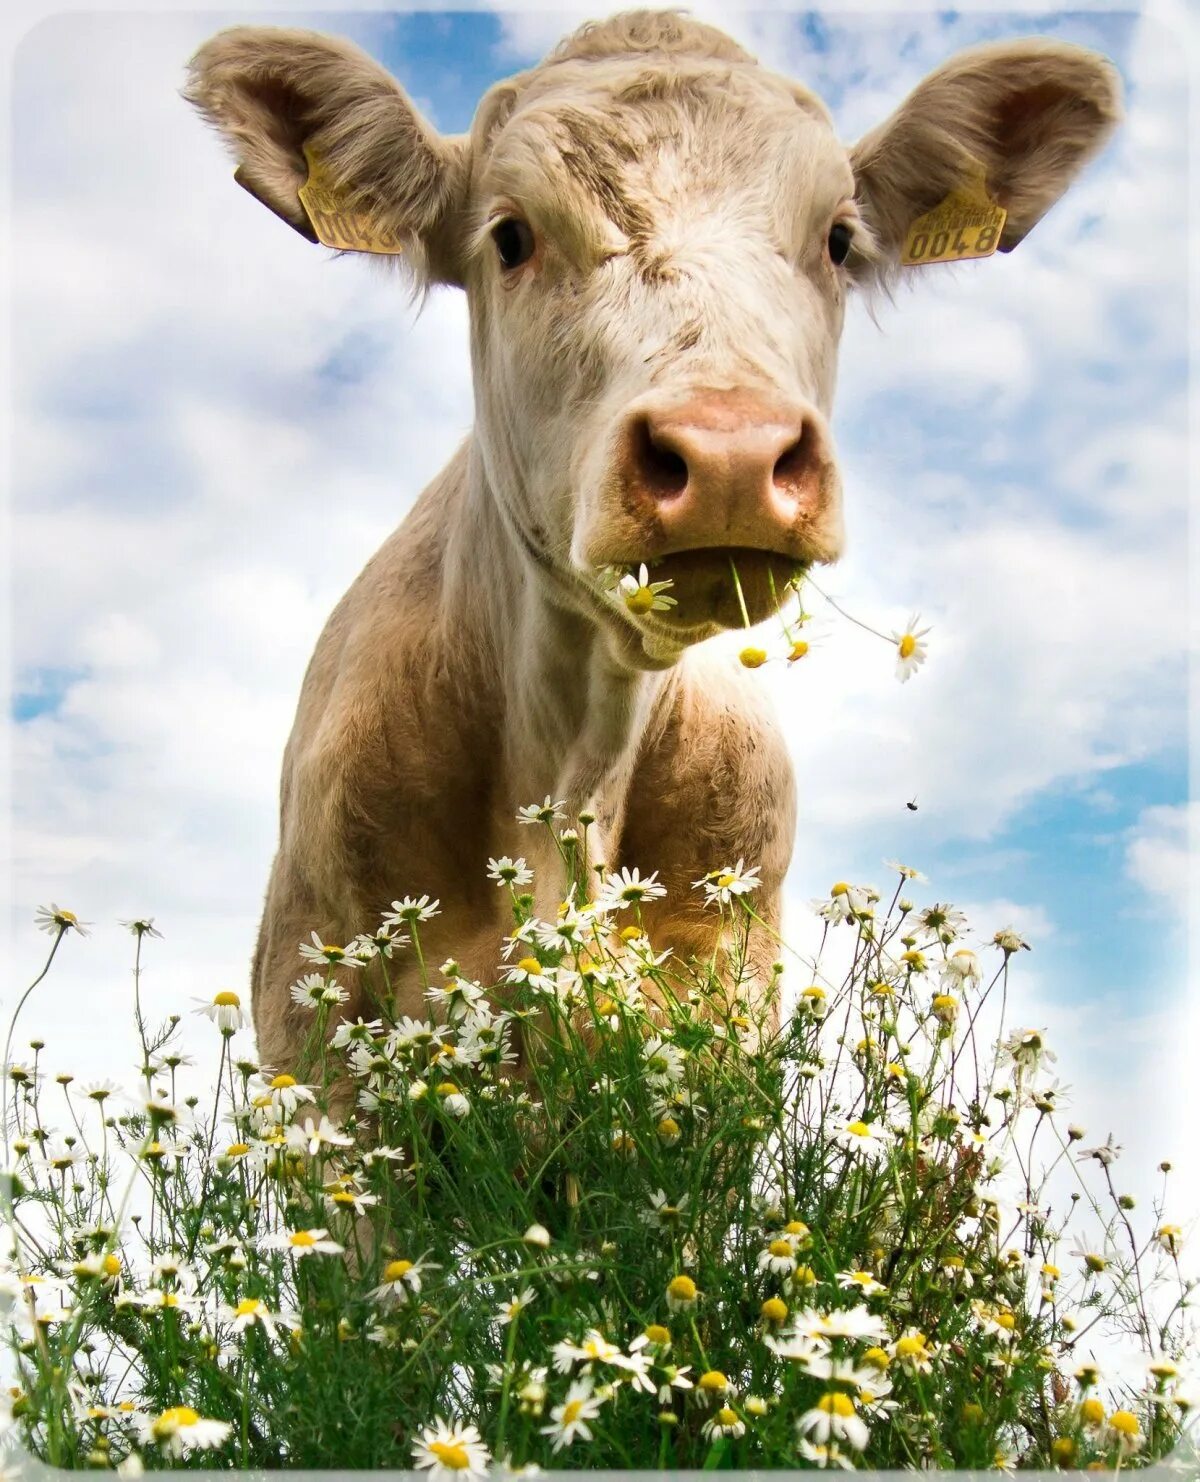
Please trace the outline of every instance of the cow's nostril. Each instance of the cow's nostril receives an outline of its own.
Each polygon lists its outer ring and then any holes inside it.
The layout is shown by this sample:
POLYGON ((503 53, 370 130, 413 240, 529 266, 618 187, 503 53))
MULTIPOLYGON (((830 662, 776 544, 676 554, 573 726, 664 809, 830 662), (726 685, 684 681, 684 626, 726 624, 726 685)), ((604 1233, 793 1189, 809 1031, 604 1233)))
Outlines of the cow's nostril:
POLYGON ((809 441, 802 434, 785 449, 775 462, 772 478, 776 487, 792 494, 798 494, 811 478, 813 460, 809 441))
POLYGON ((688 484, 689 472, 686 460, 679 452, 669 446, 652 428, 648 418, 638 418, 633 429, 633 456, 643 487, 657 498, 664 499, 676 497, 684 491, 688 484))

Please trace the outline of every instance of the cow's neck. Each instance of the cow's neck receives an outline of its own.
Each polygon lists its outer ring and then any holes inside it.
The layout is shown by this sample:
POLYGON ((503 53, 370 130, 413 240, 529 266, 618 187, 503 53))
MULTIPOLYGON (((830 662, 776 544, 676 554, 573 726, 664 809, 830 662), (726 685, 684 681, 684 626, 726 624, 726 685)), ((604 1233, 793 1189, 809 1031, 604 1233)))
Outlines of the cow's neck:
POLYGON ((463 462, 461 519, 455 520, 447 550, 446 589, 449 610, 475 629, 468 637, 474 652, 489 656, 479 677, 503 722, 491 792, 503 808, 541 800, 549 793, 566 803, 569 818, 588 808, 611 826, 618 822, 626 789, 642 740, 674 678, 672 671, 648 672, 627 661, 609 624, 572 590, 571 581, 544 565, 502 513, 479 460, 470 450, 463 462))

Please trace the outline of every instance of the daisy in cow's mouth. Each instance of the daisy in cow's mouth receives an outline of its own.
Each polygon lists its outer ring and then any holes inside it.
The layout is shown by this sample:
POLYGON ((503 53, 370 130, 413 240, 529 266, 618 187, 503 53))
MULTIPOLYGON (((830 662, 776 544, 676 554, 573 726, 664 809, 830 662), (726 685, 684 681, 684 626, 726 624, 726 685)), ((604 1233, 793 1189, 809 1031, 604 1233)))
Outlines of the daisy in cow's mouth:
MULTIPOLYGON (((885 634, 850 613, 813 583, 808 565, 799 565, 778 589, 769 565, 765 571, 771 605, 780 620, 784 645, 781 651, 751 643, 739 650, 739 662, 746 668, 757 669, 777 658, 791 666, 809 655, 815 641, 808 625, 811 619, 801 599, 806 581, 836 614, 892 646, 896 658, 895 677, 905 683, 928 658, 926 639, 931 627, 921 627, 919 613, 913 612, 903 630, 885 634), (788 617, 789 598, 797 598, 797 609, 788 617)), ((605 587, 637 618, 656 613, 668 613, 679 605, 677 598, 667 593, 676 585, 672 577, 653 581, 647 562, 626 568, 615 566, 604 569, 605 587)), ((735 598, 743 629, 754 627, 735 558, 729 555, 730 586, 735 598)))

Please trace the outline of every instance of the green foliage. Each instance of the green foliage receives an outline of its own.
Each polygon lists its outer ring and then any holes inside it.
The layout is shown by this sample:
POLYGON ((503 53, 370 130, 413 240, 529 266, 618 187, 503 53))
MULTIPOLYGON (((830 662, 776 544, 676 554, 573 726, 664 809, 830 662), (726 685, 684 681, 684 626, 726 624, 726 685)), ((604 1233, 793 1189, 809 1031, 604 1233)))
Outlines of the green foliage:
MULTIPOLYGON (((718 870, 698 884, 726 924, 727 950, 708 965, 658 957, 640 927, 640 902, 659 891, 654 879, 610 878, 590 903, 578 889, 553 923, 535 919, 521 861, 495 866, 514 912, 502 981, 486 993, 450 964, 428 979, 419 935, 436 902, 400 901, 375 934, 340 948, 316 942, 295 994, 313 1016, 305 1061, 285 1072, 260 1067, 233 1048, 244 1015, 232 993, 205 1005, 220 1055, 202 1102, 188 1095, 174 1021, 152 1036, 136 1003, 143 1083, 132 1110, 110 1089, 48 1083, 38 1064, 8 1067, 13 1252, 4 1277, 17 1382, 9 1410, 20 1444, 58 1466, 426 1467, 441 1482, 487 1465, 696 1468, 1137 1465, 1171 1450, 1196 1402, 1196 1382, 1179 1361, 1188 1288, 1177 1268, 1180 1233, 1161 1216, 1140 1236, 1113 1194, 1108 1213, 1080 1174, 1097 1171, 1111 1196, 1111 1149, 1078 1150, 1075 1129, 1060 1131, 1042 1031, 996 1032, 1019 937, 1002 931, 982 956, 967 947, 957 911, 903 901, 908 871, 885 909, 872 890, 840 884, 819 907, 825 934, 792 1014, 780 1017, 781 975, 752 979, 754 871, 718 870), (1143 1382, 1116 1393, 1087 1358, 1104 1333, 1135 1338, 1148 1356, 1143 1382), (364 974, 380 1011, 372 1022, 339 1023, 339 976, 364 974), (429 1019, 395 1019, 386 1009, 401 973, 425 982, 429 1019), (1101 1232, 1068 1258, 1057 1249, 1079 1206, 1100 1214, 1101 1232)), ((77 923, 47 912, 55 948, 77 923)), ((150 925, 134 922, 139 960, 150 925)))

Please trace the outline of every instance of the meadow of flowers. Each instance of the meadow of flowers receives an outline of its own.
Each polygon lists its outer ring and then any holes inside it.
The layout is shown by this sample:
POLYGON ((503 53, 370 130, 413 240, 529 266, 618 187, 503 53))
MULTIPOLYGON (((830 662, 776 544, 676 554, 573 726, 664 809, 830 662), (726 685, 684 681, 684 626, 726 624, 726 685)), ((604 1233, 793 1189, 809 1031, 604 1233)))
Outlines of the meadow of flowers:
MULTIPOLYGON (((298 943, 294 998, 312 1018, 302 1061, 268 1068, 240 1049, 247 1008, 236 991, 211 992, 195 1011, 211 1021, 211 1061, 198 1067, 179 1049, 179 1018, 153 1026, 139 990, 132 1005, 139 1065, 129 1093, 47 1070, 43 1044, 5 1059, 10 1238, 0 1274, 12 1387, 0 1411, 11 1443, 53 1464, 137 1472, 158 1467, 420 1467, 437 1482, 541 1468, 1135 1468, 1179 1450, 1200 1397, 1181 1244, 1166 1192, 1145 1212, 1119 1193, 1119 1149, 1063 1122, 1044 1030, 1007 1023, 1005 1001, 1024 943, 1009 929, 979 944, 953 906, 921 900, 921 876, 897 864, 887 893, 841 881, 819 902, 820 948, 807 960, 785 951, 766 981, 752 979, 747 946, 767 929, 755 913, 756 870, 742 861, 716 868, 693 888, 724 921, 727 949, 710 963, 685 962, 657 950, 641 927, 641 904, 663 890, 654 875, 595 870, 573 842, 561 846, 575 882, 554 920, 538 920, 523 859, 492 860, 489 874, 512 908, 498 981, 485 987, 449 962, 427 973, 424 1018, 393 1015, 389 981, 402 958, 423 964, 421 932, 439 904, 426 898, 398 900, 373 933, 346 944, 298 943), (344 1020, 342 980, 352 971, 372 994, 373 1018, 344 1020), (1105 1352, 1141 1353, 1110 1372, 1105 1352)), ((53 958, 83 927, 69 911, 44 911, 53 958)), ((550 799, 521 816, 560 839, 571 822, 550 799)), ((131 921, 135 989, 156 930, 131 921)))

